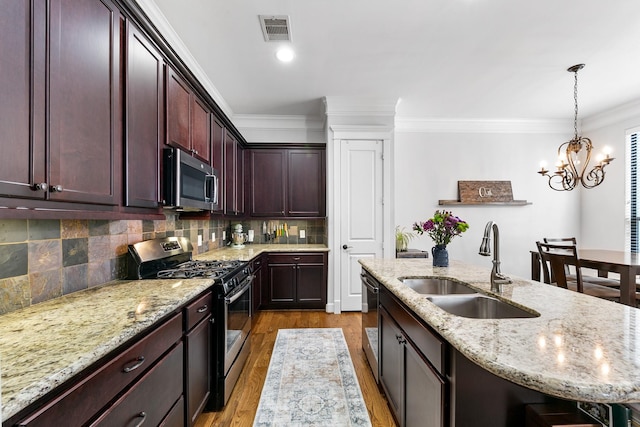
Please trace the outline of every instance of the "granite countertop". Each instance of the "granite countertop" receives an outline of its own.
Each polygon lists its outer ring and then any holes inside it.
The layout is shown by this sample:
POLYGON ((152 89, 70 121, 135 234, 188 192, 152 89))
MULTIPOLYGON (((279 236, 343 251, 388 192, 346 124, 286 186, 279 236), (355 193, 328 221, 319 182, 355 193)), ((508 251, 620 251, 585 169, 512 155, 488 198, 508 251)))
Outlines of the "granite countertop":
MULTIPOLYGON (((208 279, 122 280, 74 293, 0 316, 0 380, 2 415, 3 422, 106 355, 115 350, 162 319, 166 318, 189 301, 211 287, 212 281, 208 279)), ((243 249, 223 248, 207 252, 194 257, 200 259, 249 260, 265 251, 328 251, 325 245, 246 245, 243 249)))
POLYGON ((640 310, 575 292, 512 276, 513 283, 505 285, 501 296, 490 292, 490 269, 452 261, 449 267, 432 267, 431 261, 422 259, 361 259, 359 263, 454 347, 468 358, 490 372, 523 386, 554 396, 571 400, 609 403, 640 402, 640 310), (396 279, 403 276, 431 276, 457 279, 486 294, 492 295, 540 314, 537 318, 499 319, 471 319, 450 315, 396 279))
POLYGON ((321 244, 245 244, 244 247, 238 248, 227 246, 223 248, 212 250, 205 253, 194 256, 195 259, 204 260, 237 260, 248 261, 262 253, 267 252, 329 252, 328 246, 321 244))

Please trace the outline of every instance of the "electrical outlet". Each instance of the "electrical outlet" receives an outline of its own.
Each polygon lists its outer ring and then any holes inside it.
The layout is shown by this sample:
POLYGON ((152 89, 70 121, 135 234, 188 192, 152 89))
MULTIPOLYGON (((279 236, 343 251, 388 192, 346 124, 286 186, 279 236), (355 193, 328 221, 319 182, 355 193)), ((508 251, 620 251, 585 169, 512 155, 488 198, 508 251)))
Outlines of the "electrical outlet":
POLYGON ((215 232, 212 232, 211 237, 211 241, 214 242, 216 241, 216 236, 215 232))
POLYGON ((300 239, 305 239, 306 237, 306 230, 302 230, 302 228, 299 232, 299 235, 300 239))
POLYGON ((253 242, 254 240, 254 230, 248 230, 248 242, 253 242))
POLYGON ((226 231, 223 230, 222 233, 222 240, 225 241, 226 239, 226 231))
POLYGON ((203 236, 199 234, 198 233, 197 240, 197 244, 198 246, 202 246, 203 242, 203 236))

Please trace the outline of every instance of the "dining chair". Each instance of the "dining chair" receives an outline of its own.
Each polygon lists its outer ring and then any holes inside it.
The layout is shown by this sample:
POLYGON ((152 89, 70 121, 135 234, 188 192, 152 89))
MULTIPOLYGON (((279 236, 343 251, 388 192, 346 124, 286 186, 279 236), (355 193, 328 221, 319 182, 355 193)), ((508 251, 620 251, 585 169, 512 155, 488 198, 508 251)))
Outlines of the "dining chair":
MULTIPOLYGON (((588 275, 582 274, 584 272, 581 271, 582 277, 582 281, 602 286, 606 286, 615 288, 619 288, 620 284, 619 280, 609 279, 605 273, 604 277, 588 275)), ((544 243, 559 244, 572 244, 577 247, 577 239, 574 237, 560 237, 552 238, 544 237, 543 239, 544 243)), ((575 274, 571 272, 568 266, 566 266, 565 271, 567 275, 567 280, 572 281, 576 280, 575 274)), ((546 266, 543 265, 543 273, 546 266)))
POLYGON ((544 242, 536 242, 542 263, 544 279, 545 283, 551 284, 555 284, 556 286, 593 296, 615 301, 620 301, 620 290, 615 288, 596 284, 584 281, 582 275, 576 246, 572 244, 560 244, 542 243, 544 242), (567 275, 566 270, 571 267, 575 271, 575 275, 567 275))

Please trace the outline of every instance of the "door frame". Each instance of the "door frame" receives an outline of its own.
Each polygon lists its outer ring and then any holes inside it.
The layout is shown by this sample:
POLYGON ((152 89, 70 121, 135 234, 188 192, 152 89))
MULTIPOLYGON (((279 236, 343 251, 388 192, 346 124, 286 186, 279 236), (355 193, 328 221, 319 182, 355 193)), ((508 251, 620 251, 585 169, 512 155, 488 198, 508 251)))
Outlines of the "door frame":
POLYGON ((392 189, 394 172, 393 167, 393 127, 382 125, 331 125, 327 131, 327 190, 327 235, 329 252, 328 289, 326 312, 341 314, 341 235, 340 213, 342 209, 339 190, 339 182, 341 167, 341 155, 340 144, 345 140, 381 140, 383 145, 383 258, 390 258, 395 256, 394 223, 394 212, 392 208, 394 201, 392 189))

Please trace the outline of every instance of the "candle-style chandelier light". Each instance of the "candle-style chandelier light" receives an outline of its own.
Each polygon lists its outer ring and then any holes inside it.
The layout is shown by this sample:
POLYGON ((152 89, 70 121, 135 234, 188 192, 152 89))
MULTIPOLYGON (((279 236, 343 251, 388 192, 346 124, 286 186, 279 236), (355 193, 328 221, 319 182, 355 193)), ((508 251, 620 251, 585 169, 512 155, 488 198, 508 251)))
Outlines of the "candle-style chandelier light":
POLYGON ((578 107, 577 90, 578 86, 577 73, 586 65, 577 63, 566 70, 574 73, 574 138, 560 145, 558 149, 558 160, 555 172, 549 172, 542 164, 539 174, 547 177, 550 188, 557 191, 571 191, 579 184, 588 189, 593 188, 602 183, 605 177, 604 169, 614 158, 610 157, 606 147, 603 154, 597 159, 598 163, 590 170, 588 170, 593 144, 589 138, 578 136, 578 107))

